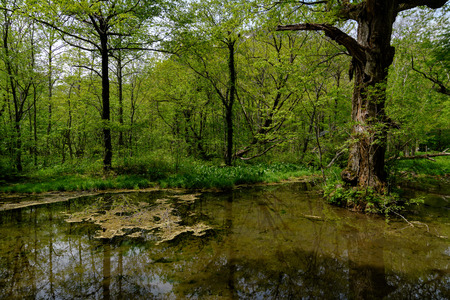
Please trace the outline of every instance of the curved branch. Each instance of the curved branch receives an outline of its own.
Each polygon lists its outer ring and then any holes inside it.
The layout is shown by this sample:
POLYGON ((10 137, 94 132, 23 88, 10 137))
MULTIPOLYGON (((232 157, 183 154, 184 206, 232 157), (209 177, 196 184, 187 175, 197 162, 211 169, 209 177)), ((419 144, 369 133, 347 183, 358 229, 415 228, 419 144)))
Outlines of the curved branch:
POLYGON ((298 24, 290 25, 278 26, 276 30, 279 31, 324 31, 325 35, 335 41, 339 44, 345 47, 349 52, 351 56, 362 63, 365 63, 366 59, 366 55, 363 47, 353 38, 339 29, 333 26, 326 24, 303 23, 305 24, 298 24))
POLYGON ((445 86, 443 82, 442 82, 436 78, 434 78, 414 67, 414 60, 415 59, 411 58, 411 64, 412 70, 420 74, 426 79, 432 82, 438 86, 440 87, 436 89, 436 91, 442 94, 450 96, 450 90, 445 86))
POLYGON ((73 65, 73 67, 79 68, 83 68, 93 72, 97 74, 97 77, 98 75, 101 79, 102 75, 102 74, 93 68, 89 67, 90 66, 78 65, 73 65))
POLYGON ((406 0, 402 1, 399 1, 397 11, 399 12, 410 9, 420 6, 426 6, 430 8, 435 9, 442 7, 447 1, 448 0, 406 0))
POLYGON ((273 4, 276 4, 291 3, 303 5, 313 5, 322 4, 326 4, 330 1, 326 0, 310 1, 288 1, 284 0, 286 1, 278 1, 273 4))
POLYGON ((365 6, 365 2, 358 3, 356 4, 352 3, 348 3, 348 1, 343 1, 346 3, 343 3, 339 10, 339 13, 337 17, 338 17, 342 20, 353 20, 358 21, 358 18, 360 14, 364 11, 365 6))

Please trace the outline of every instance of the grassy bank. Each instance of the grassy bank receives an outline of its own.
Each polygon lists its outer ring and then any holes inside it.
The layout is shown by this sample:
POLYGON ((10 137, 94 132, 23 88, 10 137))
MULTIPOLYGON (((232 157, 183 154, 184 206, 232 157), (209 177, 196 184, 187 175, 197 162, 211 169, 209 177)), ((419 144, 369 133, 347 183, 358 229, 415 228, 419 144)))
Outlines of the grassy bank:
POLYGON ((442 157, 435 157, 433 161, 425 159, 413 160, 402 160, 398 161, 392 171, 392 175, 393 183, 400 186, 419 190, 444 194, 450 194, 450 157, 446 156, 442 157))
POLYGON ((52 191, 74 191, 120 189, 137 189, 157 186, 177 188, 229 188, 236 185, 269 182, 278 182, 286 179, 313 175, 315 172, 303 166, 282 163, 268 164, 243 165, 231 167, 209 166, 196 163, 191 163, 172 167, 163 164, 155 165, 137 165, 119 166, 105 176, 101 170, 101 165, 89 164, 85 166, 76 166, 64 165, 41 169, 4 179, 0 185, 0 192, 13 193, 38 193, 52 191))
POLYGON ((450 157, 446 156, 439 157, 434 157, 434 161, 426 159, 406 160, 400 160, 395 163, 395 171, 406 175, 410 177, 421 175, 424 176, 446 176, 450 174, 450 157))

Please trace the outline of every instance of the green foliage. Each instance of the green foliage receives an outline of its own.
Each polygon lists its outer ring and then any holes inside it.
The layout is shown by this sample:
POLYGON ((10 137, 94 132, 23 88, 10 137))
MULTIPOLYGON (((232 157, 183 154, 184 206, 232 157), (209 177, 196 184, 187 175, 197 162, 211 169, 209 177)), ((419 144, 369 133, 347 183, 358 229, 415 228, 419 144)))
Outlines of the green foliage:
POLYGON ((163 187, 202 188, 230 188, 236 185, 243 184, 248 184, 264 182, 277 182, 294 177, 300 177, 314 174, 314 172, 306 168, 297 165, 278 163, 269 165, 265 164, 250 165, 244 166, 225 167, 209 166, 202 165, 196 166, 183 167, 180 173, 170 176, 166 179, 160 180, 160 185, 163 187))
POLYGON ((37 193, 52 191, 75 191, 117 189, 138 189, 151 187, 158 185, 162 187, 187 188, 230 188, 236 185, 269 182, 277 182, 296 177, 301 177, 314 175, 315 171, 299 165, 284 163, 265 164, 261 163, 252 165, 247 164, 231 167, 214 166, 190 159, 185 159, 177 164, 175 160, 168 155, 146 160, 136 160, 125 165, 118 167, 108 175, 102 174, 102 165, 100 160, 94 163, 86 162, 80 165, 72 165, 68 163, 47 168, 40 168, 14 180, 18 183, 3 183, 0 187, 0 192, 37 193))
POLYGON ((349 208, 353 210, 369 213, 381 214, 387 216, 397 213, 406 209, 410 206, 420 204, 424 202, 423 198, 403 199, 401 198, 398 193, 380 194, 369 188, 363 189, 356 187, 352 187, 345 184, 341 181, 334 181, 326 184, 324 188, 324 196, 327 202, 337 206, 349 208))
POLYGON ((154 183, 150 182, 147 178, 137 175, 125 175, 105 177, 73 175, 66 175, 54 178, 50 178, 36 179, 37 178, 28 179, 27 182, 8 185, 0 186, 0 192, 13 193, 39 193, 51 191, 58 191, 62 192, 69 191, 89 191, 113 189, 137 189, 146 188, 154 186, 154 183))
POLYGON ((413 174, 418 175, 443 176, 448 176, 450 173, 450 159, 447 155, 442 157, 435 157, 433 161, 427 159, 405 160, 400 160, 395 162, 395 167, 397 172, 413 174))
MULTIPOLYGON (((246 183, 278 181, 308 174, 333 162, 333 167, 326 170, 329 183, 338 181, 347 157, 347 140, 351 133, 351 102, 353 84, 347 76, 350 61, 343 48, 316 34, 305 32, 273 32, 277 25, 315 21, 336 24, 345 32, 354 31, 354 24, 344 23, 338 19, 342 1, 328 1, 314 6, 320 13, 293 0, 275 4, 271 1, 127 1, 56 1, 30 0, 4 3, 7 8, 0 17, 3 46, 0 52, 0 164, 2 191, 32 192, 119 188, 139 188, 159 184, 163 186, 201 188, 216 187, 223 188, 246 183), (108 46, 110 57, 110 121, 102 121, 102 94, 98 52, 85 51, 99 44, 99 33, 89 16, 99 21, 108 19, 108 46), (103 175, 101 158, 103 154, 103 128, 112 129, 113 172, 103 175), (233 142, 232 157, 251 160, 234 160, 234 167, 220 167, 226 148, 227 113, 232 116, 233 142), (229 112, 230 88, 229 53, 235 54, 236 98, 229 112), (66 30, 65 40, 82 48, 65 45, 55 28, 46 27, 33 21, 35 17, 66 30), (151 46, 168 53, 162 54, 136 50, 151 46), (161 43, 154 44, 156 33, 167 34, 161 43), (21 155, 24 172, 18 170, 17 155, 21 155), (121 48, 136 48, 129 54, 121 48), (261 6, 265 13, 255 13, 261 6), (16 6, 25 8, 18 14, 16 6), (23 14, 34 14, 32 19, 23 14), (9 63, 13 72, 7 72, 9 63), (74 35, 85 38, 80 41, 74 35), (16 99, 12 87, 16 88, 16 99)), ((434 150, 449 148, 450 107, 448 98, 436 92, 436 85, 411 68, 412 58, 418 69, 448 83, 448 32, 440 30, 448 23, 448 15, 420 9, 407 16, 423 26, 414 27, 400 19, 393 40, 396 52, 387 87, 389 100, 386 109, 393 126, 389 130, 389 157, 412 151, 423 144, 434 150)), ((448 162, 437 157, 438 167, 427 161, 399 161, 390 169, 397 174, 412 174, 444 175, 449 173, 448 162)), ((342 203, 342 198, 354 199, 352 206, 362 206, 365 198, 370 199, 367 210, 382 203, 371 191, 337 190, 333 201, 342 203)), ((381 132, 387 128, 373 127, 381 132)))

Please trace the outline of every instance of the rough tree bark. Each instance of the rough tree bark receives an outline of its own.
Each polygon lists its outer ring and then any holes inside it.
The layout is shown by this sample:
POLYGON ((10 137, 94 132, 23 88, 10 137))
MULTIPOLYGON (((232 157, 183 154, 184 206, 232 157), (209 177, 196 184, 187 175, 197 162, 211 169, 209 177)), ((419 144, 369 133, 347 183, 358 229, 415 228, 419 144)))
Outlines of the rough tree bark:
MULTIPOLYGON (((346 48, 352 57, 350 76, 355 78, 352 100, 352 120, 354 124, 352 131, 352 140, 349 147, 349 157, 347 166, 342 173, 342 180, 362 188, 372 188, 378 192, 383 193, 385 189, 386 178, 385 165, 386 139, 389 122, 385 114, 386 90, 386 84, 389 67, 393 61, 395 49, 390 45, 393 25, 399 12, 419 6, 425 5, 431 8, 439 8, 445 4, 447 0, 366 0, 358 3, 349 3, 349 1, 343 1, 339 4, 337 16, 344 20, 354 20, 358 23, 357 39, 353 38, 336 27, 328 24, 314 24, 310 23, 280 26, 276 30, 324 31, 325 35, 346 48)), ((315 3, 301 2, 305 5, 313 5, 315 3)))

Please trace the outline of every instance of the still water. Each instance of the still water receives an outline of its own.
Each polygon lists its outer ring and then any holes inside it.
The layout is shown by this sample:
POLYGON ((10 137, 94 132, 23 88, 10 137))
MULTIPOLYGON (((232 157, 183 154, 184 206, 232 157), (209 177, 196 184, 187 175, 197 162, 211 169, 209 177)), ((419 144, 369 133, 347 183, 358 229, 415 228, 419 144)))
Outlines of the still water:
POLYGON ((450 282, 450 225, 448 196, 428 195, 425 204, 417 208, 413 214, 406 216, 411 224, 400 219, 387 222, 381 217, 358 214, 324 204, 317 190, 307 183, 290 184, 236 189, 225 192, 206 192, 192 195, 174 191, 163 191, 92 196, 64 202, 0 212, 0 299, 295 299, 448 299, 450 282))

